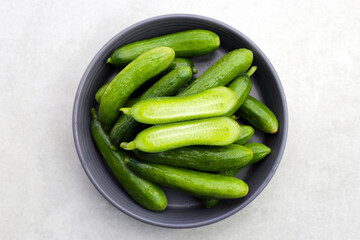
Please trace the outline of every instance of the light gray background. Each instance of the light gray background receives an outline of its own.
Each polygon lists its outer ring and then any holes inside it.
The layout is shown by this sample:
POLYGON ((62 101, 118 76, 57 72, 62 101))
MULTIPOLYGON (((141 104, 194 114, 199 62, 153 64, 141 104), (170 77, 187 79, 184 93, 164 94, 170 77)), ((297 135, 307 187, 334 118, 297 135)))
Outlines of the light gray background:
POLYGON ((0 96, 1 100, 0 121, 0 239, 352 239, 359 239, 360 230, 359 191, 360 177, 359 153, 360 96, 360 2, 356 0, 286 1, 201 1, 197 0, 168 1, 154 0, 120 1, 102 1, 84 0, 48 1, 2 0, 0 6, 0 96), (208 16, 232 25, 250 38, 265 52, 280 76, 288 101, 290 127, 287 145, 282 161, 274 177, 258 198, 242 211, 227 219, 215 224, 195 229, 179 230, 164 229, 144 224, 127 216, 108 203, 91 184, 81 166, 74 147, 71 123, 73 102, 79 81, 88 64, 100 48, 119 31, 143 19, 169 13, 191 13, 208 16))

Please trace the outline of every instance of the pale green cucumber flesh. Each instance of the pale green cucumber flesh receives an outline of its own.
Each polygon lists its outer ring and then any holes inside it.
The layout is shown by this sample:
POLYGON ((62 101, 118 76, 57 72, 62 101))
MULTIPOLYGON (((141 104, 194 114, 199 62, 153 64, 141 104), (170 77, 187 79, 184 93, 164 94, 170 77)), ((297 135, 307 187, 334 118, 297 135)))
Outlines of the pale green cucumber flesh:
MULTIPOLYGON (((158 81, 136 100, 138 101, 152 98, 162 96, 167 96, 172 95, 183 85, 191 79, 192 75, 192 71, 190 67, 186 66, 182 66, 175 69, 163 77, 158 81)), ((144 125, 140 123, 135 121, 132 117, 124 114, 117 120, 112 129, 110 133, 110 138, 112 143, 117 146, 122 142, 129 141, 135 137, 137 133, 144 129, 144 125)))
POLYGON ((213 145, 222 146, 231 144, 239 137, 241 129, 237 122, 230 118, 226 117, 219 117, 215 118, 212 118, 167 124, 159 125, 148 128, 139 133, 131 143, 122 143, 121 146, 127 150, 138 149, 145 152, 159 152, 192 145, 213 145))
POLYGON ((120 109, 125 113, 130 115, 139 122, 150 124, 159 124, 189 120, 228 115, 228 112, 233 109, 233 108, 237 102, 237 96, 233 91, 225 87, 217 87, 215 88, 206 90, 200 93, 183 97, 172 97, 154 98, 139 102, 130 109, 120 109))

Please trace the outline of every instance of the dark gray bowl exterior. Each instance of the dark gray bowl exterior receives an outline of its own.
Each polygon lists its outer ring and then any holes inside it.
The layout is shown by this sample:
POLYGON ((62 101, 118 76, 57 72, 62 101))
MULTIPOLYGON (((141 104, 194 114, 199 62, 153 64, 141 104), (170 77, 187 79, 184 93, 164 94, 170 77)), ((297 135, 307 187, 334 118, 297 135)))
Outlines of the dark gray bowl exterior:
MULTIPOLYGON (((73 131, 76 148, 83 167, 90 180, 102 195, 116 207, 125 213, 141 221, 158 226, 173 228, 186 228, 197 227, 217 222, 237 212, 246 206, 260 194, 275 173, 283 154, 287 137, 288 121, 286 99, 279 79, 272 65, 262 51, 250 40, 237 30, 219 21, 202 16, 182 14, 174 14, 156 17, 142 21, 122 31, 104 45, 91 62, 82 77, 75 99, 73 113, 73 131), (139 206, 125 193, 108 168, 92 139, 89 127, 91 118, 90 109, 96 105, 94 95, 101 85, 113 77, 117 71, 111 66, 105 63, 109 55, 120 46, 135 41, 178 31, 198 28, 212 30, 220 36, 222 48, 218 50, 220 55, 209 56, 218 58, 226 52, 238 48, 247 48, 252 50, 254 54, 254 65, 258 66, 255 77, 252 95, 259 98, 272 109, 279 121, 279 132, 274 135, 263 134, 259 132, 254 136, 253 141, 259 141, 271 147, 272 153, 263 161, 245 170, 238 176, 248 183, 250 190, 246 197, 234 200, 224 200, 216 207, 212 209, 205 209, 198 204, 200 201, 187 196, 177 204, 178 199, 182 199, 177 192, 166 189, 169 201, 169 207, 164 212, 151 212, 139 206)), ((201 67, 202 73, 208 66, 201 63, 210 57, 194 58, 195 65, 201 67)))

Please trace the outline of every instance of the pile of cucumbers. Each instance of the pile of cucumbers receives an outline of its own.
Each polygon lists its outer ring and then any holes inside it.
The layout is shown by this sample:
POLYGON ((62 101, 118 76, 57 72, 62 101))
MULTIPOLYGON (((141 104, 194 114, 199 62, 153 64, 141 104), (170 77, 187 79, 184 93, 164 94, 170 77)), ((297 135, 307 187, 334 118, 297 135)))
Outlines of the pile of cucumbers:
POLYGON ((192 61, 186 58, 207 54, 217 49, 221 43, 218 35, 208 30, 196 29, 171 34, 131 43, 116 49, 106 62, 122 69, 114 79, 99 89, 95 97, 99 105, 99 114, 92 108, 91 132, 96 145, 123 188, 138 204, 151 211, 163 211, 167 205, 167 199, 160 185, 180 190, 202 199, 205 207, 210 208, 215 206, 220 199, 231 199, 245 197, 250 189, 245 182, 235 177, 241 169, 266 157, 272 150, 261 143, 247 143, 254 133, 254 127, 263 132, 273 134, 278 131, 278 122, 272 111, 262 103, 249 95, 252 85, 250 77, 256 70, 256 66, 251 67, 253 60, 253 52, 244 48, 234 50, 225 55, 196 79, 192 78, 197 71, 192 61), (239 117, 244 119, 253 126, 240 125, 234 120, 239 117))

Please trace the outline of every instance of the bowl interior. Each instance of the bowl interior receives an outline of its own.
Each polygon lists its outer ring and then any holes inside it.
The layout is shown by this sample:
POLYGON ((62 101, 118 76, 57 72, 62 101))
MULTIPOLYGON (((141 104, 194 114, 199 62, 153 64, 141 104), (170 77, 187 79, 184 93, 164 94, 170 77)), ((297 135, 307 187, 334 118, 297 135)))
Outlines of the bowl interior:
POLYGON ((73 119, 74 138, 79 157, 87 175, 101 194, 115 206, 127 214, 139 220, 162 227, 183 228, 200 226, 216 222, 235 213, 247 205, 262 191, 273 175, 281 159, 285 145, 287 133, 287 113, 285 97, 279 80, 271 64, 259 48, 241 33, 227 25, 216 20, 194 15, 167 15, 146 20, 132 26, 118 34, 105 45, 94 58, 87 69, 80 83, 74 104, 73 119), (274 113, 277 117, 279 122, 279 132, 274 135, 264 134, 257 130, 250 142, 260 142, 270 147, 273 151, 267 158, 252 166, 243 169, 237 176, 246 182, 249 186, 249 192, 246 197, 234 200, 222 200, 214 209, 206 209, 202 207, 201 200, 186 194, 167 188, 163 188, 168 198, 168 206, 166 210, 159 213, 146 210, 135 203, 123 190, 107 166, 105 161, 97 149, 92 139, 89 127, 91 117, 90 108, 96 106, 94 98, 96 92, 104 83, 109 81, 118 73, 119 69, 105 63, 109 55, 120 46, 135 41, 184 30, 198 28, 211 30, 219 35, 221 42, 221 47, 213 53, 204 56, 191 58, 199 72, 195 76, 199 76, 210 66, 229 51, 239 48, 248 48, 254 52, 254 64, 259 67, 252 77, 253 83, 251 94, 266 104, 274 113))

